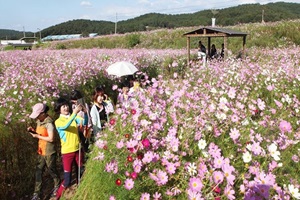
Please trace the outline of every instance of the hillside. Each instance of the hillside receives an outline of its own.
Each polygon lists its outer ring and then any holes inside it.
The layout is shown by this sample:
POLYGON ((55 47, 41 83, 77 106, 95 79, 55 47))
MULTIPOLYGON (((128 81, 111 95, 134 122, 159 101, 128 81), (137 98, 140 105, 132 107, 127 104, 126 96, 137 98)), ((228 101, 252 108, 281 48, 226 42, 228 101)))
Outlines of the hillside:
MULTIPOLYGON (((211 19, 213 15, 216 19, 216 24, 220 26, 229 26, 244 23, 262 22, 262 13, 264 13, 263 18, 265 22, 272 22, 293 19, 300 19, 300 3, 289 3, 279 2, 277 3, 271 3, 263 5, 259 4, 246 4, 238 6, 216 10, 216 14, 214 15, 211 10, 203 10, 198 12, 187 14, 178 14, 174 15, 168 14, 150 13, 131 19, 117 22, 117 33, 124 33, 157 29, 162 28, 172 28, 196 26, 199 25, 206 26, 211 24, 211 19)), ((100 35, 105 35, 115 33, 115 23, 107 21, 83 20, 79 19, 77 20, 73 20, 58 24, 42 30, 44 36, 50 35, 73 34, 97 33, 100 35)), ((0 29, 0 39, 18 39, 23 36, 23 32, 0 29)), ((34 34, 26 31, 26 35, 32 35, 34 34)))

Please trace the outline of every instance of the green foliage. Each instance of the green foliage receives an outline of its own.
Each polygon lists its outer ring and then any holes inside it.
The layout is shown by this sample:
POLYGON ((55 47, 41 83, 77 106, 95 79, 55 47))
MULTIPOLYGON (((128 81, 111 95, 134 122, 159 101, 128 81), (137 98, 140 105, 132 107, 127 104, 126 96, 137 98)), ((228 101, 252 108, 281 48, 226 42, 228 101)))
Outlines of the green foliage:
POLYGON ((125 36, 125 37, 127 41, 127 48, 132 48, 140 44, 141 40, 140 39, 140 34, 129 34, 125 36))
POLYGON ((67 47, 63 44, 61 43, 56 45, 56 49, 60 50, 67 49, 67 47))
MULTIPOLYGON (((77 40, 60 41, 50 42, 39 44, 34 48, 66 49, 70 49, 79 48, 83 49, 100 48, 105 48, 109 49, 116 48, 137 48, 160 49, 181 49, 186 48, 187 40, 182 34, 189 32, 198 28, 199 27, 188 27, 190 28, 163 29, 151 31, 135 33, 129 33, 122 35, 118 34, 93 38, 85 38, 77 40)), ((272 48, 285 47, 293 44, 300 45, 300 35, 296 32, 300 30, 300 20, 295 20, 293 21, 282 21, 274 23, 254 23, 225 27, 230 29, 237 30, 248 33, 246 40, 246 48, 250 49, 253 47, 267 48, 266 47, 272 48)), ((230 37, 228 40, 228 48, 232 53, 234 55, 238 56, 242 49, 243 38, 239 37, 230 37)), ((200 39, 206 47, 208 42, 207 38, 192 37, 190 43, 191 50, 196 50, 200 39)), ((221 45, 224 41, 223 38, 212 38, 210 43, 216 45, 217 50, 220 50, 221 45)))

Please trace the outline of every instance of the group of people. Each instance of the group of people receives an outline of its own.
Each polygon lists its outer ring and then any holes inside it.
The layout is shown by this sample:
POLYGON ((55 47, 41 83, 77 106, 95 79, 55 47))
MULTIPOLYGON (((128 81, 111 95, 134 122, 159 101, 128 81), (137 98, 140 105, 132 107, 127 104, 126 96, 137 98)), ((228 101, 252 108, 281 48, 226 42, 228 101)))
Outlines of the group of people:
MULTIPOLYGON (((78 184, 84 171, 85 154, 89 151, 89 145, 107 125, 110 114, 114 112, 114 107, 112 101, 105 92, 103 87, 100 86, 95 88, 91 98, 92 102, 90 105, 84 101, 84 97, 79 90, 72 90, 69 98, 59 98, 55 103, 54 110, 59 116, 55 121, 48 115, 49 107, 43 103, 37 103, 32 108, 32 112, 29 117, 36 121, 36 128, 30 126, 26 129, 33 137, 38 139, 38 155, 35 178, 35 188, 32 200, 40 199, 42 184, 42 172, 46 166, 54 182, 54 187, 52 191, 52 197, 60 198, 65 189, 71 185, 72 173, 72 168, 75 163, 76 169, 76 180, 78 184), (64 171, 63 178, 62 182, 56 166, 57 154, 57 148, 54 141, 56 133, 60 139, 62 166, 64 171)), ((133 75, 129 75, 124 80, 121 87, 122 89, 118 96, 117 100, 119 105, 125 107, 129 107, 135 94, 139 91, 143 91, 138 80, 133 75)), ((145 81, 143 75, 140 81, 145 81)))
POLYGON ((201 41, 199 41, 198 48, 198 57, 202 57, 201 58, 205 57, 206 60, 206 58, 207 52, 210 59, 220 58, 224 58, 224 45, 223 42, 221 46, 221 50, 219 53, 217 50, 215 44, 212 44, 211 49, 210 47, 210 52, 208 52, 206 51, 206 47, 203 45, 201 41))
POLYGON ((32 112, 29 117, 36 121, 36 128, 30 126, 26 129, 33 137, 38 139, 38 155, 35 178, 35 188, 32 200, 40 199, 42 184, 42 172, 46 166, 54 182, 54 188, 52 192, 52 197, 60 198, 65 189, 71 185, 73 163, 77 169, 76 174, 77 183, 79 183, 81 177, 84 171, 84 157, 88 149, 90 139, 95 137, 106 125, 109 119, 109 114, 115 111, 111 101, 105 93, 103 87, 96 87, 92 97, 92 104, 91 106, 86 103, 82 95, 78 90, 74 90, 71 94, 69 100, 65 98, 59 98, 55 103, 54 110, 59 116, 55 121, 48 115, 49 107, 43 103, 37 103, 32 108, 32 112), (55 137, 56 133, 60 139, 62 164, 64 172, 63 177, 63 181, 61 181, 60 176, 56 167, 56 159, 57 154, 55 142, 55 137))

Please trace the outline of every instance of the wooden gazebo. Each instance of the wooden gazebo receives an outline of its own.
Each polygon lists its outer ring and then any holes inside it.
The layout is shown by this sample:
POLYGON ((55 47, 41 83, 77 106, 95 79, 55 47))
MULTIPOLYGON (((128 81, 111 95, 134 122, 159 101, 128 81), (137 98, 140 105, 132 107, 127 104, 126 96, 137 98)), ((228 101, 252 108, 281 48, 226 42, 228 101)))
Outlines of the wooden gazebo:
POLYGON ((242 32, 234 30, 216 27, 205 27, 198 29, 184 34, 187 38, 187 42, 188 60, 188 64, 190 60, 190 38, 193 37, 207 37, 208 39, 207 50, 208 48, 208 55, 210 52, 211 42, 211 38, 214 37, 223 37, 224 39, 224 57, 228 56, 227 55, 227 50, 228 42, 227 44, 228 37, 242 37, 243 39, 243 55, 245 55, 245 49, 246 39, 247 33, 242 32))

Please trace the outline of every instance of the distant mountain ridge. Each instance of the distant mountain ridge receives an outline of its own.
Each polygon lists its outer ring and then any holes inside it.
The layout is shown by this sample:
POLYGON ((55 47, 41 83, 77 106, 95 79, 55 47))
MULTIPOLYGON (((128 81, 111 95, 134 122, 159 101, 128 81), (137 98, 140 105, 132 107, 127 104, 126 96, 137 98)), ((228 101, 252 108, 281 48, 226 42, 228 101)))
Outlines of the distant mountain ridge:
MULTIPOLYGON (((97 33, 100 35, 105 35, 115 33, 115 29, 119 33, 142 31, 161 28, 173 28, 195 26, 206 26, 211 25, 211 18, 216 17, 216 25, 223 26, 235 25, 241 23, 249 23, 260 22, 263 20, 266 22, 271 22, 292 19, 300 19, 300 3, 292 3, 278 2, 276 3, 269 3, 264 5, 258 4, 246 4, 233 7, 215 10, 214 15, 211 10, 203 10, 198 12, 187 14, 177 14, 173 15, 169 14, 149 13, 135 18, 117 22, 117 27, 114 22, 105 21, 87 20, 80 19, 68 21, 63 23, 52 26, 42 30, 42 36, 52 35, 75 34, 81 34, 85 35, 89 33, 97 33)), ((0 29, 0 39, 18 39, 23 37, 24 33, 19 31, 0 29)), ((32 36, 35 34, 31 32, 25 32, 26 36, 32 36)))

